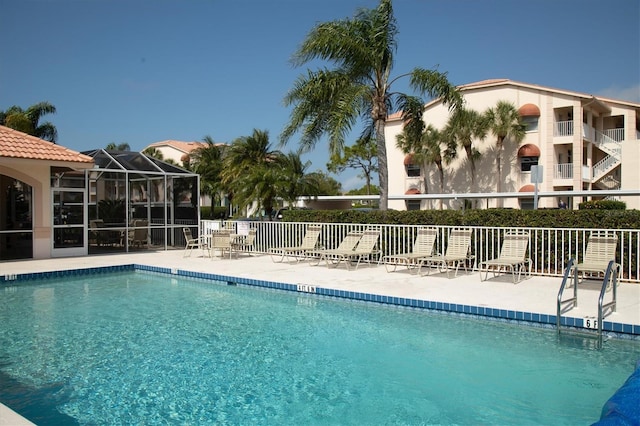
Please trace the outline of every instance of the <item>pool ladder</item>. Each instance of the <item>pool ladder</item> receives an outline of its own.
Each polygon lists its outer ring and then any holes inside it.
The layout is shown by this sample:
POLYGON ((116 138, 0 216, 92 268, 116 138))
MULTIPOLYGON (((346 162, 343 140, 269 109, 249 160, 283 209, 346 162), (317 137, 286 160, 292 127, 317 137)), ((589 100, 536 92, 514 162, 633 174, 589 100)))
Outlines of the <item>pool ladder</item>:
MULTIPOLYGON (((602 331, 604 317, 608 314, 616 311, 617 291, 617 283, 620 265, 611 260, 608 264, 602 284, 598 301, 597 334, 597 347, 601 349, 603 341, 602 331), (612 285, 612 300, 604 304, 604 296, 609 285, 612 285)), ((558 334, 561 334, 561 318, 563 306, 567 304, 571 304, 571 309, 578 306, 578 295, 577 291, 578 279, 577 273, 573 273, 573 297, 563 300, 562 298, 566 286, 574 269, 575 258, 571 258, 568 263, 564 273, 562 282, 558 293, 557 302, 557 311, 556 322, 558 334)))

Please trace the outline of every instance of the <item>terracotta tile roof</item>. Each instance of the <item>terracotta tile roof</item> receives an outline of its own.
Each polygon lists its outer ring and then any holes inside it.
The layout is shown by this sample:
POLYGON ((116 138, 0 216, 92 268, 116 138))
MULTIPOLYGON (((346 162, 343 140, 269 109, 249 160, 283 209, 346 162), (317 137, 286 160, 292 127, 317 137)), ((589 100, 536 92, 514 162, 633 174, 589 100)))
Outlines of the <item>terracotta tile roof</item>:
POLYGON ((64 147, 4 126, 0 126, 0 157, 56 161, 83 163, 93 163, 93 158, 64 147))
POLYGON ((147 148, 152 147, 156 148, 162 146, 169 146, 183 152, 188 153, 207 144, 200 142, 188 142, 173 140, 165 140, 148 145, 147 148))

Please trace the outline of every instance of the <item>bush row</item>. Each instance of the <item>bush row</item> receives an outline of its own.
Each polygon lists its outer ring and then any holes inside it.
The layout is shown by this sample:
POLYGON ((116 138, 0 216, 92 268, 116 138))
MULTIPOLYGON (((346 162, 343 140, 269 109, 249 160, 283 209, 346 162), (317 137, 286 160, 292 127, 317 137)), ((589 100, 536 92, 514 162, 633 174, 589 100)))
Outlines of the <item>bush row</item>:
POLYGON ((640 229, 640 210, 615 210, 586 208, 582 210, 529 210, 507 209, 438 210, 400 211, 393 210, 364 212, 349 210, 292 210, 283 212, 283 221, 338 223, 360 223, 383 224, 414 225, 469 226, 559 228, 640 229))

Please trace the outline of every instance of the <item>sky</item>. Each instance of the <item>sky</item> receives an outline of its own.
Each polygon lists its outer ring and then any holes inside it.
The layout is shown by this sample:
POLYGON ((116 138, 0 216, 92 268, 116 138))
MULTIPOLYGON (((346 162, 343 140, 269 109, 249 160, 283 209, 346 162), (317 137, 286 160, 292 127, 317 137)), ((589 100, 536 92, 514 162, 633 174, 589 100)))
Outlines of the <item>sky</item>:
MULTIPOLYGON (((0 111, 15 105, 25 108, 44 100, 54 104, 58 113, 42 117, 58 128, 58 144, 79 151, 105 147, 108 143, 127 143, 137 152, 152 143, 167 140, 200 141, 207 135, 217 142, 229 143, 237 138, 251 135, 254 129, 268 131, 273 148, 289 152, 298 148, 295 136, 285 147, 279 147, 279 137, 290 117, 291 109, 284 106, 283 99, 300 75, 324 62, 295 68, 289 60, 308 33, 317 23, 352 17, 359 8, 376 8, 377 0, 0 0, 0 111)), ((640 0, 394 0, 393 5, 399 31, 393 78, 419 67, 447 72, 450 82, 456 85, 500 78, 640 103, 640 0)), ((327 144, 324 138, 302 159, 311 163, 307 171, 326 170, 327 144)), ((349 170, 334 176, 346 191, 364 186, 364 181, 356 170, 349 170)), ((408 91, 407 78, 394 82, 393 91, 408 91)))

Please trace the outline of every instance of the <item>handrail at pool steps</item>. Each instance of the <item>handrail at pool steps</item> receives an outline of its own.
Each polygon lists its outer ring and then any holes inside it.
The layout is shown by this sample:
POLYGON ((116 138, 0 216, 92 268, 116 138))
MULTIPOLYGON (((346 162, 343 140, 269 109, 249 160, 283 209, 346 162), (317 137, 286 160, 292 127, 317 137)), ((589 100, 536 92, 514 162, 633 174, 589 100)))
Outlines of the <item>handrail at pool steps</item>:
MULTIPOLYGON (((603 321, 606 315, 611 313, 616 312, 617 296, 617 280, 619 273, 619 266, 613 259, 608 265, 602 283, 598 301, 598 314, 596 328, 597 347, 602 349, 603 339, 603 321), (612 289, 612 300, 604 304, 604 297, 609 287, 612 289)), ((563 294, 567 283, 571 281, 571 274, 577 274, 574 268, 575 259, 571 258, 568 262, 558 294, 557 299, 557 310, 556 323, 558 336, 562 330, 561 318, 563 311, 563 306, 569 303, 573 305, 567 310, 570 310, 578 306, 577 282, 574 282, 573 289, 573 297, 563 300, 563 294)))
POLYGON ((619 265, 616 264, 615 259, 609 262, 602 285, 598 301, 598 331, 599 347, 602 347, 602 338, 603 320, 606 315, 604 311, 606 309, 611 309, 610 313, 616 312, 617 296, 617 278, 619 274, 619 265), (612 292, 612 300, 607 303, 603 303, 606 290, 609 286, 611 284, 612 292))

